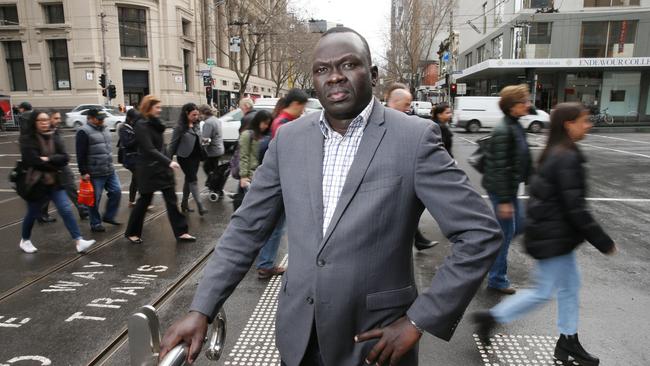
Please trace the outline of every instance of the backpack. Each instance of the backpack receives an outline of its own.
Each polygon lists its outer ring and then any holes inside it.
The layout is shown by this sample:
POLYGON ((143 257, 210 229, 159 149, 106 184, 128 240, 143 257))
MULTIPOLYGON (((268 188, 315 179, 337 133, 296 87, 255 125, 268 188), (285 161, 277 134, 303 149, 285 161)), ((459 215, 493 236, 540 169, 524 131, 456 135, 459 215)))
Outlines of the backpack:
POLYGON ((476 141, 478 147, 470 156, 467 160, 469 164, 474 168, 480 173, 483 174, 485 169, 486 152, 489 147, 489 145, 492 135, 488 135, 481 138, 476 141))

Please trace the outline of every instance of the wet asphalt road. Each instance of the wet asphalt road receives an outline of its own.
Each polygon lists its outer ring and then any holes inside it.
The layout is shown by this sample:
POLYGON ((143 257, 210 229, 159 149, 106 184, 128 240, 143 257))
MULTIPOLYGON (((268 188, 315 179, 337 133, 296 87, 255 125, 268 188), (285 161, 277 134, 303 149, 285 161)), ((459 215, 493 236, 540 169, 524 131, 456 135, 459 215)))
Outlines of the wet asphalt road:
MULTIPOLYGON (((163 328, 186 311, 200 275, 192 272, 183 284, 168 294, 178 280, 208 255, 227 224, 232 207, 228 200, 212 203, 202 196, 211 211, 203 218, 190 213, 190 229, 200 239, 196 244, 181 244, 174 241, 160 198, 155 199, 156 208, 148 215, 143 246, 131 246, 122 237, 123 227, 108 227, 107 233, 91 235, 87 221, 80 224, 84 235, 98 240, 98 247, 85 256, 77 255, 61 220, 53 224, 35 226, 32 239, 40 251, 35 255, 23 254, 18 248, 21 221, 26 206, 10 189, 5 177, 0 183, 0 364, 36 365, 46 357, 55 365, 78 365, 87 364, 128 365, 128 348, 122 336, 128 315, 144 304, 162 302, 159 311, 163 328)), ((601 357, 602 365, 650 365, 650 323, 647 319, 650 306, 648 263, 650 259, 650 195, 647 190, 650 179, 650 134, 599 134, 590 136, 581 144, 588 159, 591 205, 595 215, 618 244, 621 253, 615 257, 605 257, 587 244, 579 249, 583 288, 581 294, 580 337, 586 348, 601 357)), ((526 318, 498 328, 503 336, 497 340, 497 348, 485 349, 474 341, 473 326, 467 316, 461 323, 452 341, 447 343, 425 335, 420 344, 420 365, 553 365, 549 358, 554 344, 556 305, 550 303, 526 318)), ((272 336, 274 303, 277 280, 259 281, 252 270, 225 305, 228 318, 227 350, 218 365, 274 365, 277 359, 272 336)), ((437 266, 449 252, 449 244, 441 235, 433 219, 425 213, 420 226, 428 237, 442 241, 438 248, 414 253, 417 283, 420 288, 428 286, 437 266)), ((525 255, 518 239, 511 246, 509 276, 518 288, 526 288, 533 261, 525 255)), ((481 193, 480 178, 464 161, 475 148, 473 141, 486 133, 468 134, 458 131, 455 136, 455 157, 481 193)), ((18 157, 17 135, 0 135, 0 173, 6 176, 18 157)), ((501 297, 481 288, 467 313, 495 305, 501 297)), ((528 135, 537 153, 543 146, 543 135, 528 135)), ((126 222, 129 211, 124 194, 118 220, 126 222)), ((128 189, 129 172, 119 171, 124 192, 128 189)), ((74 137, 65 138, 69 152, 74 152, 74 137)), ((202 356, 198 365, 212 365, 202 356)), ((286 250, 285 242, 279 254, 281 260, 286 250)), ((177 174, 179 191, 183 174, 177 174)), ((232 180, 226 190, 235 190, 232 180)))

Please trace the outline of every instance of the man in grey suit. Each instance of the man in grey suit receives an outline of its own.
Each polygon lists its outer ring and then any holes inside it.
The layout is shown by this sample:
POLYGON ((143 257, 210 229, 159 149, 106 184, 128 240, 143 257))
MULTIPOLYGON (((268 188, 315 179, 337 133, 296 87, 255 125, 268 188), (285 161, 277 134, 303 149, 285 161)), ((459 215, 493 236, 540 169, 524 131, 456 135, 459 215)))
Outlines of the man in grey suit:
POLYGON ((349 28, 337 27, 324 33, 316 48, 312 67, 315 89, 324 108, 324 113, 309 114, 279 129, 241 207, 233 216, 204 272, 189 313, 170 327, 163 339, 162 356, 181 341, 190 345, 189 360, 193 361, 199 353, 209 322, 245 275, 282 213, 286 214, 289 245, 289 265, 282 280, 276 324, 276 341, 283 363, 288 366, 311 365, 348 366, 365 364, 417 365, 417 343, 424 331, 446 340, 450 339, 468 305, 493 262, 501 244, 501 232, 492 212, 442 147, 438 127, 431 122, 383 107, 371 94, 379 72, 372 66, 369 48, 362 36, 349 28), (413 272, 412 242, 421 213, 426 206, 452 244, 452 252, 439 267, 430 287, 418 295, 413 272))

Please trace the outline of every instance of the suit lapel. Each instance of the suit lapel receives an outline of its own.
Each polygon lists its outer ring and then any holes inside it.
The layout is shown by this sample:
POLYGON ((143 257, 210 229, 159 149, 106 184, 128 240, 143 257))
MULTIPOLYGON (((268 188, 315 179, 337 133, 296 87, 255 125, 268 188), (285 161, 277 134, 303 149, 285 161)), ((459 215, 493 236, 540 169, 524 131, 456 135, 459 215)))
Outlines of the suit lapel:
MULTIPOLYGON (((306 162, 305 167, 307 172, 311 203, 314 220, 318 227, 318 237, 322 239, 323 213, 322 167, 323 165, 323 149, 324 137, 320 129, 318 117, 311 122, 312 126, 309 130, 309 134, 304 141, 305 145, 303 150, 306 154, 306 162)), ((321 114, 313 113, 319 116, 321 114)))
MULTIPOLYGON (((355 157, 349 171, 334 213, 326 232, 320 245, 319 252, 323 249, 329 238, 336 227, 346 209, 356 193, 359 186, 366 172, 385 133, 384 120, 384 108, 377 99, 375 103, 355 157)), ((322 187, 321 189, 321 202, 322 200, 322 187)))

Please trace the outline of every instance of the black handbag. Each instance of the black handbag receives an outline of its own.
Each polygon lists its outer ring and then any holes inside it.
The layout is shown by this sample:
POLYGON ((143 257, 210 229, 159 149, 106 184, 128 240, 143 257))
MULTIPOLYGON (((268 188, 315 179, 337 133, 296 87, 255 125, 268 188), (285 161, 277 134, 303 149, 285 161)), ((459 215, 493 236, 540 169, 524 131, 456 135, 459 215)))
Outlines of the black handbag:
POLYGON ((40 179, 32 184, 27 184, 28 176, 34 172, 33 170, 26 168, 24 163, 22 161, 18 160, 14 169, 9 173, 9 180, 13 189, 16 191, 19 196, 27 201, 33 201, 38 200, 45 196, 47 192, 47 187, 40 179))
POLYGON ((485 169, 485 154, 488 147, 489 142, 490 144, 491 135, 488 135, 481 138, 476 141, 478 147, 470 156, 467 160, 469 164, 474 168, 480 173, 483 174, 485 169))

